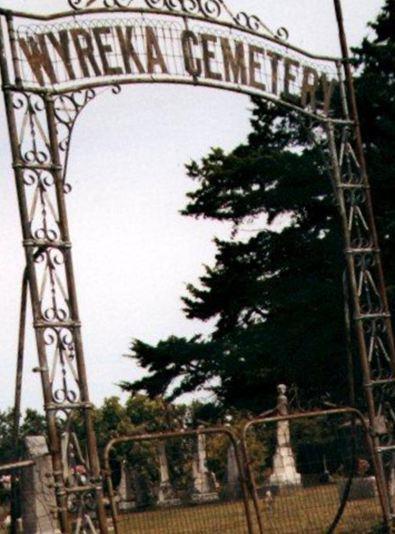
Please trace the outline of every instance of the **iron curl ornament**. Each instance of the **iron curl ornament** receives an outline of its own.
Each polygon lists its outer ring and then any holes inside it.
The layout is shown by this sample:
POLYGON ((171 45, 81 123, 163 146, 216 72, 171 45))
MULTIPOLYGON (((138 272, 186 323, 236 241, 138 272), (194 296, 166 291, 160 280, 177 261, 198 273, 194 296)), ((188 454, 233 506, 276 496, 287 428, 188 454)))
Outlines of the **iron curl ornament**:
MULTIPOLYGON (((220 17, 223 11, 224 5, 223 0, 144 0, 142 5, 150 9, 157 9, 162 10, 184 12, 188 14, 199 14, 211 18, 215 18, 220 17)), ((101 6, 108 9, 127 8, 137 6, 135 0, 68 0, 69 4, 74 10, 78 10, 101 6)))
POLYGON ((249 14, 244 11, 233 13, 223 0, 114 0, 68 0, 70 7, 76 11, 84 9, 99 7, 105 8, 111 10, 130 8, 142 8, 173 13, 184 13, 187 15, 195 15, 210 20, 216 20, 228 17, 229 21, 239 28, 269 35, 274 38, 283 41, 288 40, 289 34, 287 29, 283 27, 279 28, 277 32, 273 32, 257 15, 249 14))

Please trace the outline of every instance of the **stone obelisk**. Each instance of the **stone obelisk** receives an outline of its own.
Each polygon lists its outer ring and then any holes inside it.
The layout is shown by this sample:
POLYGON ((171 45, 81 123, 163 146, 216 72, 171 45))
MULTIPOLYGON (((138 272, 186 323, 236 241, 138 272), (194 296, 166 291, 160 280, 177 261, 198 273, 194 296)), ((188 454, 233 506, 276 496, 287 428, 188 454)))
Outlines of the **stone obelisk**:
MULTIPOLYGON (((277 486, 299 486, 301 483, 301 475, 297 472, 295 459, 290 440, 290 428, 288 420, 277 421, 277 442, 275 454, 273 460, 273 471, 270 480, 270 484, 277 486)), ((287 387, 282 384, 278 386, 278 398, 277 411, 280 416, 284 416, 288 415, 288 400, 286 396, 287 387)))
POLYGON ((193 477, 193 489, 191 497, 193 502, 209 502, 218 500, 219 498, 217 493, 214 474, 210 472, 207 466, 206 436, 203 432, 197 435, 197 447, 192 461, 193 477))
POLYGON ((160 483, 159 487, 157 503, 158 506, 175 506, 180 504, 180 500, 176 498, 176 496, 172 485, 170 481, 168 461, 167 459, 165 441, 160 441, 158 446, 159 464, 160 483))

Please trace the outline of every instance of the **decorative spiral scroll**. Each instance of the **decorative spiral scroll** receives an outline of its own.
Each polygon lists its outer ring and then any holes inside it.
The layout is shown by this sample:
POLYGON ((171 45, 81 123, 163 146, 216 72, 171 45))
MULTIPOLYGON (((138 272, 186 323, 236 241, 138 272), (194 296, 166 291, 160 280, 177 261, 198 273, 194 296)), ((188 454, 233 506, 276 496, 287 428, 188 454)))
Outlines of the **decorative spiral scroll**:
MULTIPOLYGON (((96 508, 95 500, 95 496, 93 491, 87 491, 85 492, 81 492, 70 495, 68 507, 70 512, 74 515, 80 518, 83 522, 84 527, 88 528, 89 530, 83 529, 87 532, 91 532, 90 524, 89 520, 89 516, 96 508)), ((76 473, 76 477, 79 477, 78 473, 76 473)))
POLYGON ((288 39, 288 33, 285 28, 281 28, 277 31, 277 35, 274 35, 272 31, 266 26, 258 16, 254 15, 250 15, 245 12, 239 12, 234 19, 235 23, 242 28, 247 29, 259 33, 263 33, 267 35, 281 39, 288 39))
POLYGON ((68 94, 60 95, 55 99, 55 105, 54 107, 58 130, 59 140, 59 149, 62 156, 63 154, 63 173, 64 191, 67 195, 71 190, 71 185, 65 182, 71 137, 76 120, 80 113, 91 100, 96 96, 96 92, 92 89, 88 89, 86 90, 77 91, 68 94))
MULTIPOLYGON (((68 0, 70 7, 76 10, 88 8, 98 3, 97 0, 68 0)), ((133 0, 103 0, 104 7, 111 8, 120 7, 120 8, 124 7, 128 7, 132 4, 133 0)))
POLYGON ((75 367, 75 346, 72 332, 68 329, 64 328, 47 328, 44 332, 44 341, 48 353, 52 355, 50 359, 51 363, 50 374, 52 378, 52 401, 56 404, 62 405, 62 410, 69 403, 74 403, 79 401, 78 385, 76 379, 77 375, 75 367))
POLYGON ((120 7, 128 7, 132 4, 133 0, 104 0, 104 6, 109 8, 120 7))
POLYGON ((25 163, 45 164, 49 162, 49 143, 48 138, 45 134, 46 129, 45 124, 45 106, 42 96, 31 93, 13 93, 12 105, 20 120, 18 121, 20 125, 19 138, 20 157, 25 163))
POLYGON ((289 32, 286 27, 281 27, 277 29, 276 36, 279 40, 286 41, 289 39, 289 32))
POLYGON ((248 15, 247 13, 243 12, 239 12, 236 16, 236 21, 239 26, 255 31, 259 31, 261 27, 261 22, 259 18, 257 16, 253 15, 248 15))
POLYGON ((75 10, 78 10, 103 6, 102 7, 110 9, 134 7, 148 7, 149 9, 162 10, 172 12, 181 12, 193 15, 199 15, 205 18, 212 19, 217 19, 226 14, 230 17, 231 21, 241 26, 258 31, 263 29, 267 30, 264 24, 256 16, 249 16, 244 13, 234 16, 223 0, 68 0, 70 7, 75 10), (240 23, 236 21, 239 17, 240 23))
POLYGON ((231 12, 233 11, 226 6, 225 0, 68 0, 69 5, 75 10, 85 9, 91 7, 97 7, 101 6, 108 9, 127 8, 146 8, 173 13, 178 12, 184 13, 188 15, 196 15, 210 20, 223 19, 233 23, 242 28, 272 36, 280 40, 287 40, 289 35, 287 30, 283 27, 279 28, 276 34, 267 27, 257 15, 250 15, 243 11, 235 15, 231 12))
POLYGON ((213 18, 218 18, 221 14, 221 4, 222 3, 217 0, 201 0, 200 5, 201 10, 203 15, 213 18))
POLYGON ((207 18, 211 18, 215 19, 220 17, 222 13, 222 2, 219 0, 145 0, 145 4, 150 8, 155 9, 166 9, 174 12, 179 11, 189 14, 201 15, 207 18))

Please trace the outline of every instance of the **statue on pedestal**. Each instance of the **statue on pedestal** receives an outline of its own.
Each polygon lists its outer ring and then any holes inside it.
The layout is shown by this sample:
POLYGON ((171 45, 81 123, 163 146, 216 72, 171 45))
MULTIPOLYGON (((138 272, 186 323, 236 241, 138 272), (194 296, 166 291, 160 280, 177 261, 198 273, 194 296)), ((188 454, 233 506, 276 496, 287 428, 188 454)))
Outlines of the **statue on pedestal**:
MULTIPOLYGON (((301 483, 301 475, 297 472, 295 459, 290 440, 290 429, 288 420, 277 421, 277 440, 276 449, 273 461, 273 471, 270 480, 270 484, 277 486, 299 486, 301 483)), ((288 400, 286 396, 287 387, 282 384, 278 386, 278 398, 277 411, 280 416, 284 416, 288 415, 288 400)))

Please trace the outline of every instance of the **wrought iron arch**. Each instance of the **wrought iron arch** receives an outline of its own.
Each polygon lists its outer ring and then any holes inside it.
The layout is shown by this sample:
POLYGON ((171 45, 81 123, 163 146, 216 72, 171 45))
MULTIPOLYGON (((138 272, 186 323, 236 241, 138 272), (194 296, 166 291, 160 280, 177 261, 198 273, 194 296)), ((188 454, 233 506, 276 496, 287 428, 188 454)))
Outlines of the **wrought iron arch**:
POLYGON ((291 108, 319 123, 327 141, 332 176, 343 227, 345 254, 352 297, 355 327, 363 370, 370 425, 376 452, 375 464, 385 520, 391 521, 391 502, 384 472, 386 455, 392 458, 394 447, 395 348, 359 127, 351 74, 338 0, 336 4, 343 52, 342 59, 310 54, 287 43, 285 29, 273 32, 257 17, 242 12, 234 14, 222 0, 68 0, 69 10, 51 15, 39 15, 1 10, 0 62, 20 211, 39 362, 54 473, 58 513, 62 532, 81 528, 94 532, 96 523, 103 534, 108 531, 83 351, 65 197, 70 190, 66 174, 71 135, 79 114, 97 94, 98 88, 109 86, 117 92, 122 84, 151 83, 177 83, 218 88, 261 97, 291 108), (86 455, 78 443, 73 427, 77 416, 84 421, 87 439, 86 455), (336 88, 340 93, 343 106, 341 116, 333 116, 329 99, 336 88), (77 463, 86 466, 83 478, 76 468, 77 463), (133 31, 143 41, 131 43, 133 31), (278 70, 280 62, 284 71, 280 77, 278 70), (93 34, 97 47, 93 50, 93 34), (72 41, 74 53, 68 48, 72 41), (146 47, 140 55, 142 42, 146 47))

